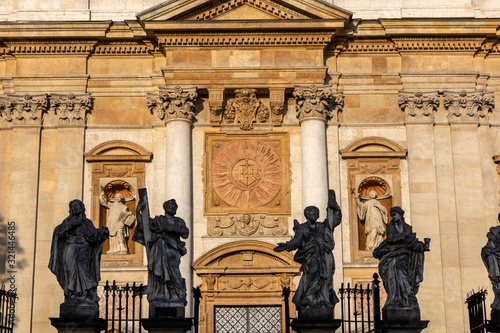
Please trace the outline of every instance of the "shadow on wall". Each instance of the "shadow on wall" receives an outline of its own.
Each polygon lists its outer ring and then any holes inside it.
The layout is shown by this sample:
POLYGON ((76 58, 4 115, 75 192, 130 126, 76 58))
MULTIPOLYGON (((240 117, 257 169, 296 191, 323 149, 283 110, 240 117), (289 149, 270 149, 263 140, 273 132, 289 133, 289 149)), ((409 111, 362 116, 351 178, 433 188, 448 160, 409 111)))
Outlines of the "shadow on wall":
MULTIPOLYGON (((21 256, 24 252, 19 243, 18 237, 18 227, 15 221, 10 221, 2 215, 0 214, 0 231, 0 277, 2 284, 5 283, 6 274, 14 274, 25 266, 25 259, 21 260, 21 256)), ((7 289, 9 289, 7 285, 7 289)))

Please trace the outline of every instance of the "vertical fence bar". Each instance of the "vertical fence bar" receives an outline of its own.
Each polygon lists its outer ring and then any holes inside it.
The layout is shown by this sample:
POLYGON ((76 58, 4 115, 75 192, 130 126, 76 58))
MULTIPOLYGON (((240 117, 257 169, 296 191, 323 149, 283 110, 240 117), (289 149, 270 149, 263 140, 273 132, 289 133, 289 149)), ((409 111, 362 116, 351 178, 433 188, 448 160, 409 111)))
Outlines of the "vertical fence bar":
POLYGON ((344 312, 345 300, 345 294, 344 296, 345 291, 344 287, 344 283, 341 283, 341 287, 339 290, 340 297, 341 303, 341 316, 342 328, 342 332, 344 332, 345 328, 345 316, 344 312))
POLYGON ((351 293, 350 283, 348 283, 347 286, 347 306, 348 324, 348 331, 351 332, 351 311, 350 307, 351 293))
POLYGON ((135 311, 136 296, 137 298, 136 291, 136 284, 134 281, 132 288, 132 326, 132 333, 135 333, 135 324, 136 320, 135 313, 136 309, 135 311))
POLYGON ((115 308, 116 290, 116 283, 114 279, 113 282, 111 289, 112 289, 112 332, 116 331, 115 330, 115 308))
POLYGON ((197 287, 192 289, 192 292, 194 300, 194 333, 198 333, 199 329, 199 316, 200 300, 202 297, 200 288, 199 286, 197 287))
POLYGON ((128 328, 129 316, 128 317, 129 311, 129 299, 130 295, 129 293, 130 289, 129 284, 128 282, 124 288, 125 292, 125 306, 126 310, 125 315, 125 332, 128 332, 128 328))
POLYGON ((373 300, 374 316, 373 314, 374 320, 374 333, 381 333, 382 331, 381 323, 380 302, 380 292, 379 285, 380 281, 378 279, 378 274, 374 273, 373 277, 374 279, 372 283, 372 294, 373 300))
POLYGON ((358 325, 358 321, 357 302, 357 294, 358 290, 357 287, 358 287, 356 283, 353 290, 352 291, 353 295, 353 299, 354 305, 353 303, 354 311, 353 313, 354 317, 354 326, 357 333, 358 325))
POLYGON ((290 288, 288 287, 283 287, 283 291, 282 296, 284 297, 285 315, 285 325, 286 333, 290 333, 290 324, 291 326, 290 318, 289 299, 290 292, 290 288))
POLYGON ((362 333, 365 333, 365 325, 364 308, 364 293, 363 286, 361 283, 360 287, 360 291, 359 289, 360 294, 361 310, 361 323, 362 333))
POLYGON ((140 287, 139 302, 139 333, 143 332, 142 331, 142 326, 140 322, 142 318, 142 304, 143 290, 143 286, 141 282, 139 289, 140 287))
POLYGON ((122 320, 122 313, 123 309, 122 304, 123 290, 124 292, 123 287, 117 287, 118 297, 118 303, 119 303, 117 308, 118 312, 118 331, 121 332, 122 320))

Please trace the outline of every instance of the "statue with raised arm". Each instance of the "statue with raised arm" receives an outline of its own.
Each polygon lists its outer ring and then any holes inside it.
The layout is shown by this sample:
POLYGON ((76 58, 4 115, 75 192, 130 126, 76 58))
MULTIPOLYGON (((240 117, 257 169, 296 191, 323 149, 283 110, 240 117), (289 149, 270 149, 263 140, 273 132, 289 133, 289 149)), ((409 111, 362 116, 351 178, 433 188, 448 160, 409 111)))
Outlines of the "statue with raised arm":
POLYGON ((327 219, 323 222, 318 222, 319 214, 319 209, 314 206, 309 206, 304 209, 304 214, 307 222, 300 224, 294 219, 294 229, 295 234, 293 238, 285 243, 278 243, 278 246, 273 249, 277 252, 298 250, 294 256, 294 260, 301 264, 302 275, 298 287, 292 300, 299 310, 299 315, 307 308, 329 308, 333 309, 338 300, 333 288, 333 277, 335 269, 334 259, 332 251, 335 245, 333 235, 334 228, 340 224, 342 217, 340 208, 336 201, 335 192, 330 189, 327 211, 327 219))
POLYGON ((424 238, 424 243, 418 240, 410 225, 405 222, 404 217, 404 211, 398 206, 390 208, 391 221, 387 227, 387 238, 372 252, 375 258, 380 260, 378 265, 379 273, 382 279, 384 287, 387 293, 387 299, 383 309, 419 309, 416 295, 419 289, 419 285, 423 280, 424 256, 424 252, 430 250, 429 246, 430 238, 424 238))
POLYGON ((365 250, 370 251, 374 250, 383 240, 385 233, 385 226, 388 222, 388 216, 386 208, 377 200, 377 193, 373 190, 369 192, 369 199, 365 202, 361 202, 359 194, 355 194, 357 206, 357 212, 359 219, 365 223, 366 245, 365 250))
POLYGON ((109 229, 109 241, 110 247, 106 254, 128 254, 129 252, 127 244, 127 240, 129 236, 129 232, 128 230, 134 223, 136 218, 129 210, 125 204, 127 202, 135 200, 135 196, 133 195, 125 199, 121 193, 117 194, 114 199, 106 197, 102 187, 101 189, 100 202, 102 206, 106 208, 107 212, 106 219, 106 224, 109 229))
POLYGON ((187 304, 185 280, 182 278, 179 267, 180 263, 180 258, 187 253, 185 243, 180 238, 187 239, 189 236, 189 231, 183 219, 175 216, 178 207, 175 199, 168 200, 162 205, 166 214, 154 217, 149 219, 149 210, 147 206, 147 195, 142 194, 140 189, 140 200, 136 212, 138 224, 134 233, 133 240, 146 246, 148 261, 148 283, 147 288, 148 300, 150 304, 150 309, 158 304, 167 304, 173 307, 183 307, 187 304))
POLYGON ((65 300, 61 307, 61 317, 84 315, 85 311, 75 310, 75 306, 89 308, 92 317, 98 315, 98 304, 97 287, 100 280, 100 261, 103 243, 109 236, 108 228, 96 229, 91 220, 86 218, 84 204, 79 200, 74 200, 69 203, 69 216, 54 230, 49 265, 51 272, 55 274, 60 285, 64 291, 65 300))
MULTIPOLYGON (((488 272, 488 276, 492 284, 492 288, 494 293, 494 301, 491 305, 492 310, 492 314, 497 312, 497 316, 492 315, 492 320, 494 316, 495 317, 500 316, 500 225, 496 225, 498 226, 491 227, 486 235, 488 239, 486 245, 482 248, 481 255, 483 261, 486 268, 488 272)), ((498 214, 498 220, 500 223, 500 214, 498 214)))

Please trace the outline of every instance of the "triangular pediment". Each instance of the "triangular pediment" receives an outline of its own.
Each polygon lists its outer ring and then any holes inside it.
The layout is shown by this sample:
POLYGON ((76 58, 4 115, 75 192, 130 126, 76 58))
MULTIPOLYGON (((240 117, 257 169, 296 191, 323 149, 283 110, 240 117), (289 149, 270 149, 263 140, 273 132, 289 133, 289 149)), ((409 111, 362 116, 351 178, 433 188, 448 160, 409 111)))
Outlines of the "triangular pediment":
POLYGON ((320 0, 227 0, 223 1, 219 0, 172 0, 163 3, 137 14, 137 18, 141 22, 184 21, 192 21, 225 20, 229 21, 240 20, 248 21, 259 20, 306 20, 311 19, 318 20, 349 20, 353 13, 320 0))

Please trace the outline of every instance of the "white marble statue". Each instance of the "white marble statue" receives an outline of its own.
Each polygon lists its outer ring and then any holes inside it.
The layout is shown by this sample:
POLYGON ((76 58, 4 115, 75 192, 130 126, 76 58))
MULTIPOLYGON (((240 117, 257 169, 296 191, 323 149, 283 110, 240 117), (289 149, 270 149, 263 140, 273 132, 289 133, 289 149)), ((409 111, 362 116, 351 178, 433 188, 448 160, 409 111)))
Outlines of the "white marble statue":
POLYGON ((109 241, 110 247, 106 254, 128 254, 127 239, 129 235, 128 227, 132 226, 136 218, 129 210, 125 204, 125 202, 131 201, 135 199, 135 196, 124 198, 122 194, 118 193, 114 199, 105 197, 104 192, 101 192, 100 201, 101 205, 107 209, 106 222, 109 232, 109 241))
POLYGON ((365 233, 367 237, 365 250, 371 251, 380 245, 384 238, 385 232, 385 224, 388 224, 388 216, 386 208, 378 201, 376 192, 372 190, 369 193, 369 200, 363 203, 359 198, 359 194, 355 194, 357 206, 357 212, 359 219, 365 221, 365 233))

